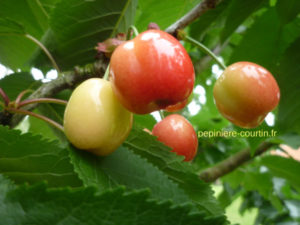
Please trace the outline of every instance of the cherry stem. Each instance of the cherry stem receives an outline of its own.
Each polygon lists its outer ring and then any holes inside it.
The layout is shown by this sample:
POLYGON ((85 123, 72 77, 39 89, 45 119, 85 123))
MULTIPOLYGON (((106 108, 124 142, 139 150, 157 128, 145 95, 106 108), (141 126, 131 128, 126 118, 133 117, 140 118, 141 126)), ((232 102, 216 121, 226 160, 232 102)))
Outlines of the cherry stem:
POLYGON ((226 67, 220 59, 209 49, 204 45, 196 40, 186 35, 184 38, 185 41, 189 42, 194 45, 196 46, 205 53, 211 56, 222 69, 225 70, 226 68, 226 67))
POLYGON ((133 32, 136 37, 137 35, 138 37, 139 33, 137 29, 134 25, 131 25, 130 28, 133 32))
POLYGON ((161 120, 163 120, 165 116, 164 115, 163 111, 161 110, 158 111, 161 118, 161 120))
POLYGON ((9 105, 10 101, 9 97, 7 95, 1 87, 0 90, 0 94, 2 98, 4 101, 4 105, 7 106, 9 105))
POLYGON ((29 89, 22 91, 17 97, 15 101, 15 108, 18 108, 21 101, 25 94, 29 92, 34 92, 31 90, 27 90, 29 89))
POLYGON ((131 25, 129 28, 127 35, 127 39, 128 41, 131 37, 131 31, 133 31, 134 35, 137 36, 139 35, 139 33, 137 29, 134 25, 131 25))
POLYGON ((109 69, 110 65, 109 63, 106 69, 105 73, 103 77, 103 79, 108 81, 109 79, 109 69))
POLYGON ((68 102, 64 100, 51 98, 39 98, 37 99, 33 99, 25 100, 21 102, 17 105, 17 108, 20 108, 30 104, 43 103, 54 103, 59 104, 66 105, 68 102))
POLYGON ((51 62, 53 66, 56 70, 58 74, 61 72, 56 62, 51 54, 45 46, 38 40, 32 36, 28 34, 25 34, 25 37, 32 41, 40 47, 47 56, 51 62))
POLYGON ((42 120, 55 127, 63 132, 64 132, 64 127, 60 124, 42 115, 38 114, 35 113, 30 111, 20 109, 10 108, 9 108, 5 110, 9 111, 8 112, 20 114, 32 116, 42 120))

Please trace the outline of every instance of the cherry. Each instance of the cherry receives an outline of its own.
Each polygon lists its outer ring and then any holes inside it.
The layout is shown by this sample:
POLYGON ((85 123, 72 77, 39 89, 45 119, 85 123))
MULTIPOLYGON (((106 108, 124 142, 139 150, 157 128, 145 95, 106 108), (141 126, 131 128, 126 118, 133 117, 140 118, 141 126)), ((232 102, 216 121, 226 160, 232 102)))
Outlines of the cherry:
POLYGON ((64 118, 64 128, 66 136, 75 147, 92 152, 98 155, 107 155, 116 150, 127 137, 132 127, 132 114, 121 105, 113 93, 110 82, 99 78, 93 78, 83 82, 74 90, 66 107, 64 118))
POLYGON ((196 156, 198 145, 198 140, 197 135, 192 125, 182 116, 177 114, 173 114, 166 117, 161 121, 155 125, 152 131, 152 134, 157 137, 159 141, 172 148, 172 151, 180 155, 185 156, 185 161, 190 161, 196 156))
POLYGON ((164 109, 170 106, 186 101, 192 92, 194 84, 194 70, 192 62, 187 52, 177 39, 165 32, 160 30, 149 30, 140 34, 135 38, 120 45, 116 48, 112 55, 110 65, 110 72, 112 85, 114 92, 121 103, 130 111, 139 114, 146 114, 160 109, 164 109))
POLYGON ((237 126, 244 128, 254 128, 261 124, 268 113, 274 109, 278 104, 280 97, 280 91, 276 81, 270 72, 261 66, 250 62, 237 62, 227 67, 221 76, 219 77, 214 86, 213 92, 217 108, 223 116, 237 126))

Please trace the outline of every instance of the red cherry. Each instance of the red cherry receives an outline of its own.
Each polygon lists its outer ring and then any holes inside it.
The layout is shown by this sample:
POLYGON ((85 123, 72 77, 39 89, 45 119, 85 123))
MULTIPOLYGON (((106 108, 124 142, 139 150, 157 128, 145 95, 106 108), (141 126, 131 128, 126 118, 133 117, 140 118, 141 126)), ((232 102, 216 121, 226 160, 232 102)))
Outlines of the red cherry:
POLYGON ((192 92, 194 84, 194 70, 192 62, 187 52, 177 39, 165 32, 160 30, 149 30, 142 33, 133 39, 122 44, 116 48, 111 58, 110 67, 111 80, 114 92, 121 103, 129 110, 138 114, 146 114, 160 109, 164 109, 170 106, 186 100, 192 92))
POLYGON ((152 131, 152 134, 157 137, 159 141, 160 141, 171 148, 173 152, 178 153, 176 154, 185 156, 185 161, 190 161, 196 156, 198 145, 198 140, 197 135, 192 125, 182 116, 177 114, 173 114, 166 117, 161 121, 155 125, 152 131))

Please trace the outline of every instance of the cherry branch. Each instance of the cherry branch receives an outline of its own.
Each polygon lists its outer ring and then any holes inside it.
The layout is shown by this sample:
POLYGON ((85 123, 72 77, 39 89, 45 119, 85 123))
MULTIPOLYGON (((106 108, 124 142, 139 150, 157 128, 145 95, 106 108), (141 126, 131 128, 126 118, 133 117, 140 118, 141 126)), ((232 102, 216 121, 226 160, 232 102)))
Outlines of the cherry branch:
POLYGON ((204 0, 196 6, 186 14, 174 23, 168 27, 165 31, 175 36, 177 35, 177 30, 179 29, 183 29, 207 11, 216 7, 222 0, 204 0))
POLYGON ((245 163, 251 160, 267 151, 270 147, 275 146, 271 143, 263 142, 257 149, 254 155, 255 156, 251 156, 251 152, 250 149, 246 149, 239 152, 226 159, 213 167, 207 169, 201 172, 200 176, 199 174, 200 179, 201 179, 207 182, 212 182, 221 177, 231 172, 245 163))

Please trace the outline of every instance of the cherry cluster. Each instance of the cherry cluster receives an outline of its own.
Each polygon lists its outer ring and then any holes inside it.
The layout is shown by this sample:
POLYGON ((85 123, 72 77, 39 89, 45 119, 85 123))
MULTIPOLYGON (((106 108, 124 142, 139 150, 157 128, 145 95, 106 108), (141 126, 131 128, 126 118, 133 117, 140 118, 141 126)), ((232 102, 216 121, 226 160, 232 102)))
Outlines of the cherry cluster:
MULTIPOLYGON (((195 74, 193 64, 187 52, 177 39, 165 32, 157 29, 150 29, 127 41, 123 41, 116 46, 111 56, 109 68, 109 80, 95 78, 84 81, 74 91, 66 107, 64 118, 64 131, 71 143, 78 148, 93 152, 98 155, 106 155, 116 150, 127 137, 132 127, 133 114, 147 114, 159 110, 165 110, 171 112, 177 111, 185 107, 193 90, 195 79, 195 74)), ((279 99, 279 88, 271 73, 264 68, 256 64, 248 62, 239 62, 229 66, 215 83, 214 90, 215 103, 221 114, 235 125, 246 128, 252 128, 257 126, 264 120, 265 116, 277 106, 279 99)), ((178 114, 171 114, 155 125, 151 133, 167 146, 171 147, 173 152, 185 156, 185 161, 190 161, 196 156, 198 145, 198 138, 192 125, 182 116, 178 114)))

